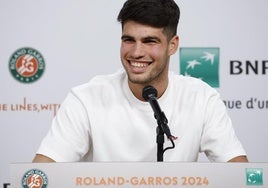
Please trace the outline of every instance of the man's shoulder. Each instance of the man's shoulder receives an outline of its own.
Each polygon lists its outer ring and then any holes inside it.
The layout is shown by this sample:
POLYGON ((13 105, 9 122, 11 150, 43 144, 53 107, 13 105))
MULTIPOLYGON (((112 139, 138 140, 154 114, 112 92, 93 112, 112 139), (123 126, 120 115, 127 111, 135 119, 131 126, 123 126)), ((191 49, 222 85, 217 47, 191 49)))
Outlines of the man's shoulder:
POLYGON ((174 82, 178 85, 182 86, 186 86, 193 87, 191 86, 200 87, 210 87, 207 83, 202 80, 202 79, 189 76, 181 75, 173 73, 171 73, 170 76, 173 82, 174 82))
POLYGON ((120 84, 123 80, 125 76, 125 72, 124 71, 120 69, 120 70, 114 73, 110 74, 102 75, 98 75, 93 77, 87 82, 83 84, 73 87, 72 90, 74 92, 78 92, 95 91, 93 90, 97 91, 107 89, 107 90, 112 87, 114 87, 120 84))
POLYGON ((181 75, 175 74, 173 74, 169 77, 171 77, 172 87, 177 88, 174 90, 179 91, 183 91, 183 93, 195 93, 202 94, 207 93, 213 94, 217 93, 217 91, 216 89, 212 87, 201 79, 193 77, 181 75))

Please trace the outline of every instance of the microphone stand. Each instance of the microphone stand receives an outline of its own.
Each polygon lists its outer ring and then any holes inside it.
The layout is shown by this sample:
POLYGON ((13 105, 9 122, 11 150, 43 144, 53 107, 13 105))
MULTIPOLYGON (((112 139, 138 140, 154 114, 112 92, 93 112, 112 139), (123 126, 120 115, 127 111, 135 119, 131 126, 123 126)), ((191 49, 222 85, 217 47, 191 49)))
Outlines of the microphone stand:
POLYGON ((175 146, 173 139, 175 138, 175 137, 171 135, 169 130, 168 127, 168 121, 164 113, 165 112, 161 112, 159 116, 158 117, 155 113, 155 118, 157 121, 158 126, 157 126, 156 130, 157 136, 156 135, 157 149, 157 160, 158 162, 162 162, 163 160, 163 156, 165 151, 169 149, 173 149, 175 146), (164 136, 165 132, 167 136, 172 143, 172 146, 164 149, 164 136))
POLYGON ((156 135, 157 149, 157 160, 158 162, 162 162, 163 160, 164 148, 163 150, 164 140, 164 133, 161 127, 159 126, 158 125, 156 129, 157 137, 156 135))

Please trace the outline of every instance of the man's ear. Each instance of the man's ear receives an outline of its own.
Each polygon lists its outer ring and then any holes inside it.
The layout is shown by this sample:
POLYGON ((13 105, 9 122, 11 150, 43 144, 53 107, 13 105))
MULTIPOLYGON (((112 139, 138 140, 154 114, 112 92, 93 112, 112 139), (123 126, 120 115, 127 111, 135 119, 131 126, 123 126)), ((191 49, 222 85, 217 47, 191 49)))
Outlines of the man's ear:
POLYGON ((179 45, 179 37, 180 36, 176 35, 169 41, 169 45, 168 54, 171 55, 172 55, 176 53, 179 45))

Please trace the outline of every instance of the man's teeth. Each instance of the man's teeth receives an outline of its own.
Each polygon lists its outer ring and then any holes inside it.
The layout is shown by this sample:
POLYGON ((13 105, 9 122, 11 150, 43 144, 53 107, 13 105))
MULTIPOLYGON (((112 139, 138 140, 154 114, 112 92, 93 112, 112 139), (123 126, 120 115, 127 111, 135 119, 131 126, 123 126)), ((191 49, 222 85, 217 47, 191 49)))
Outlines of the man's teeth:
POLYGON ((147 65, 149 64, 145 63, 131 62, 131 65, 135 67, 140 67, 138 68, 149 66, 147 65))

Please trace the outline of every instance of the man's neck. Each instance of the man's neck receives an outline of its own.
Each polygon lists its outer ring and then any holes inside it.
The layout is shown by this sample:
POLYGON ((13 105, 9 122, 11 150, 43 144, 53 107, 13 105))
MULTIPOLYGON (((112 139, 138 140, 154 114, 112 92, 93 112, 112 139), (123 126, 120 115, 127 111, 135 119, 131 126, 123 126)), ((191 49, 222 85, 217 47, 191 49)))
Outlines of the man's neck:
POLYGON ((128 84, 130 88, 130 89, 135 97, 140 100, 143 101, 145 101, 143 97, 142 96, 142 92, 144 87, 148 85, 150 85, 156 88, 156 89, 158 93, 158 97, 156 98, 160 98, 166 90, 168 85, 168 77, 167 79, 161 82, 157 82, 149 84, 141 84, 133 83, 129 81, 128 80, 128 84))

